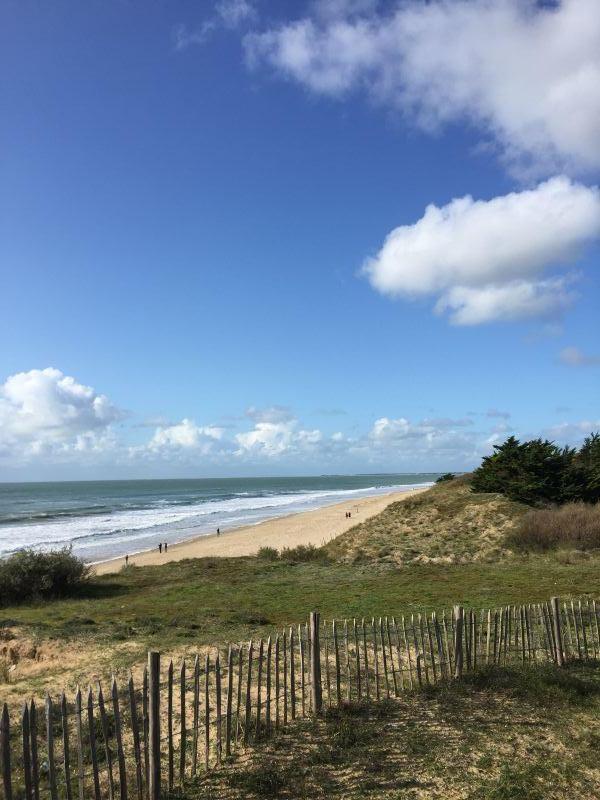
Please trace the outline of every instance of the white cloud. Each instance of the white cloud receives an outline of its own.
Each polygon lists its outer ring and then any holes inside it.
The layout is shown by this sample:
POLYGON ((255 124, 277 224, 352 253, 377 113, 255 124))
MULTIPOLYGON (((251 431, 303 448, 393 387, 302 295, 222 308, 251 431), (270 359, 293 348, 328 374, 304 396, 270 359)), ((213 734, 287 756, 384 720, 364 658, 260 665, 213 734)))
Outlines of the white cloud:
POLYGON ((559 360, 565 365, 574 367, 589 366, 596 366, 600 365, 600 356, 590 355, 584 353, 578 347, 570 346, 562 349, 559 354, 559 360))
POLYGON ((582 442, 584 438, 588 436, 595 431, 600 431, 600 419, 594 420, 585 420, 573 422, 564 422, 542 430, 542 436, 560 444, 576 445, 582 442))
POLYGON ((251 406, 245 411, 245 416, 257 423, 286 423, 294 420, 294 415, 288 407, 284 406, 275 405, 265 408, 258 408, 251 406))
POLYGON ((224 429, 216 426, 199 426, 185 417, 181 422, 165 427, 158 427, 148 445, 148 450, 157 453, 171 452, 175 450, 197 450, 201 452, 209 452, 215 442, 219 442, 223 437, 224 429))
POLYGON ((187 25, 182 23, 175 25, 172 31, 173 46, 176 51, 182 51, 194 45, 203 45, 220 29, 226 28, 232 30, 238 28, 244 23, 251 22, 256 16, 256 11, 253 5, 245 0, 222 0, 215 5, 215 13, 195 28, 191 28, 187 25))
POLYGON ((235 435, 238 448, 235 455, 240 456, 263 457, 269 459, 282 457, 299 456, 311 451, 321 442, 323 436, 320 430, 297 430, 298 424, 297 420, 293 418, 282 421, 258 421, 252 430, 235 435))
POLYGON ((215 10, 227 28, 236 28, 242 23, 256 18, 256 11, 253 5, 246 0, 222 0, 216 4, 215 10))
POLYGON ((533 189, 510 193, 487 201, 475 200, 469 196, 453 200, 444 207, 428 206, 422 218, 413 224, 400 226, 388 234, 379 253, 365 262, 363 269, 373 287, 384 294, 411 298, 438 294, 436 312, 452 311, 452 322, 464 325, 529 317, 550 317, 563 310, 574 299, 565 276, 543 279, 539 277, 546 268, 562 264, 574 258, 584 244, 600 235, 600 193, 598 189, 583 186, 563 176, 550 179, 533 189))
POLYGON ((124 413, 113 405, 105 395, 96 393, 94 389, 79 383, 73 378, 54 368, 36 369, 11 375, 0 387, 0 454, 20 460, 35 456, 104 451, 112 447, 115 439, 110 425, 123 418, 124 413))
POLYGON ((470 121, 496 140, 506 159, 520 169, 532 165, 553 172, 558 168, 583 170, 600 168, 600 17, 597 0, 566 0, 550 5, 528 0, 464 0, 396 3, 391 10, 378 12, 376 3, 357 3, 335 0, 330 14, 322 12, 327 3, 320 3, 313 15, 246 37, 245 46, 249 65, 266 63, 315 92, 338 97, 357 89, 364 90, 375 101, 408 114, 427 130, 455 120, 470 121))

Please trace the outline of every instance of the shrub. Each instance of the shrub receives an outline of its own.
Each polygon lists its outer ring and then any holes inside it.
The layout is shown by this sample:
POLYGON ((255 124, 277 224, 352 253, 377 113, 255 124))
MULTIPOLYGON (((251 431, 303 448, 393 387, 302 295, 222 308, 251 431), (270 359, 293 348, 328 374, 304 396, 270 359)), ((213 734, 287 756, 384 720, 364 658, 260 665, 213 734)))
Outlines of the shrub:
POLYGON ((448 472, 448 473, 443 474, 439 477, 436 479, 435 483, 437 484, 447 482, 455 479, 455 474, 453 473, 448 472))
POLYGON ((279 554, 276 548, 271 547, 267 546, 263 546, 258 550, 257 555, 258 558, 263 560, 270 561, 275 561, 279 559, 279 554))
POLYGON ((513 435, 501 445, 494 446, 494 453, 484 458, 480 467, 472 474, 472 491, 501 493, 513 500, 532 505, 540 505, 582 500, 593 504, 600 500, 600 435, 595 433, 587 437, 579 451, 569 447, 561 448, 547 440, 537 439, 521 443, 513 435))
POLYGON ((283 548, 281 552, 281 559, 283 560, 297 562, 328 561, 328 559, 326 554, 320 549, 311 544, 309 545, 299 545, 293 548, 283 548))
POLYGON ((0 604, 5 605, 33 599, 48 599, 71 595, 89 579, 90 569, 83 561, 72 554, 70 548, 64 548, 59 550, 44 552, 28 549, 21 550, 0 562, 0 604))
POLYGON ((600 504, 593 505, 579 502, 568 503, 560 507, 532 510, 523 515, 517 528, 510 538, 510 543, 521 549, 546 551, 561 548, 574 548, 580 550, 588 550, 600 548, 600 504))

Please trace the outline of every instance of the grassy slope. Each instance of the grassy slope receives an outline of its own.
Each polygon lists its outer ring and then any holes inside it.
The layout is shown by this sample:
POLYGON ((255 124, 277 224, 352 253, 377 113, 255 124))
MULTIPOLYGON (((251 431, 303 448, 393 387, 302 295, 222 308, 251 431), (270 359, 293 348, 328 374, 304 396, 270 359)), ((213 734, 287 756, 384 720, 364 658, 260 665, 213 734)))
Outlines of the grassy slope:
POLYGON ((553 667, 536 670, 497 668, 466 677, 462 684, 440 685, 416 693, 406 692, 401 698, 376 704, 333 709, 319 723, 303 722, 289 728, 284 735, 243 759, 210 775, 209 779, 187 789, 183 797, 228 800, 247 798, 348 798, 446 800, 450 798, 473 800, 582 800, 600 796, 600 669, 597 664, 586 664, 560 671, 553 667))
MULTIPOLYGON (((0 684, 3 664, 19 662, 2 692, 6 699, 21 699, 27 692, 72 687, 78 679, 85 684, 94 676, 118 672, 143 661, 147 647, 155 647, 175 657, 204 645, 237 641, 270 632, 273 628, 305 620, 310 610, 319 608, 324 618, 396 614, 450 606, 458 601, 478 608, 543 599, 553 594, 600 595, 600 571, 597 557, 583 560, 558 555, 511 558, 498 562, 480 558, 481 551, 487 552, 499 507, 504 518, 501 529, 508 530, 509 504, 493 496, 468 495, 467 487, 460 482, 438 487, 421 497, 410 512, 402 502, 336 540, 325 551, 341 560, 330 563, 265 562, 256 558, 198 559, 126 571, 97 578, 84 595, 72 599, 0 609, 0 684), (455 547, 461 554, 471 553, 471 564, 418 563, 418 553, 430 555, 433 540, 445 548, 455 547), (417 555, 409 568, 398 569, 394 559, 381 555, 381 546, 399 549, 410 547, 417 555), (359 536, 365 553, 372 546, 373 561, 361 563, 352 547, 359 536), (407 523, 415 515, 414 531, 407 523)), ((497 552, 504 552, 499 534, 495 534, 497 552)))
POLYGON ((517 520, 527 509, 521 504, 513 502, 497 494, 472 493, 467 476, 437 485, 427 492, 410 499, 392 504, 380 514, 358 525, 329 543, 325 549, 333 559, 357 563, 363 561, 389 562, 399 566, 409 564, 437 563, 456 564, 478 561, 497 561, 512 555, 505 545, 506 535, 512 530, 517 520))

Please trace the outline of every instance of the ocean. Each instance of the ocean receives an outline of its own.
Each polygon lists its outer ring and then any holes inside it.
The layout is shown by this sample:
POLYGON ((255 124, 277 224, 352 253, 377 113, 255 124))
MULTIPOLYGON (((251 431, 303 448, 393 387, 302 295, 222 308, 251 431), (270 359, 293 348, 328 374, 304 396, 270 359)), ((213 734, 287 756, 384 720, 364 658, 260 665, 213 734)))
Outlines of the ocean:
POLYGON ((69 545, 76 554, 90 563, 154 548, 162 540, 173 544, 196 536, 253 524, 271 518, 359 498, 430 485, 438 473, 306 477, 57 482, 0 484, 0 558, 26 547, 50 550, 69 545))

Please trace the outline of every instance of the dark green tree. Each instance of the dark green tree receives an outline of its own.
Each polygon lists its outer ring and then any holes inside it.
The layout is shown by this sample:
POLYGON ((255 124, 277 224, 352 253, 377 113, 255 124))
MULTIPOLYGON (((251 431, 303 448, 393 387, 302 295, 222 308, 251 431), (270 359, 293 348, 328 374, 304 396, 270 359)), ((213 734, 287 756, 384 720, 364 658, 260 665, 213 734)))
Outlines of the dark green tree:
POLYGON ((484 458, 482 464, 473 474, 472 487, 473 491, 502 493, 511 499, 532 505, 563 502, 565 470, 574 458, 574 450, 560 448, 548 440, 537 439, 521 443, 513 435, 501 445, 494 446, 494 453, 484 458))

